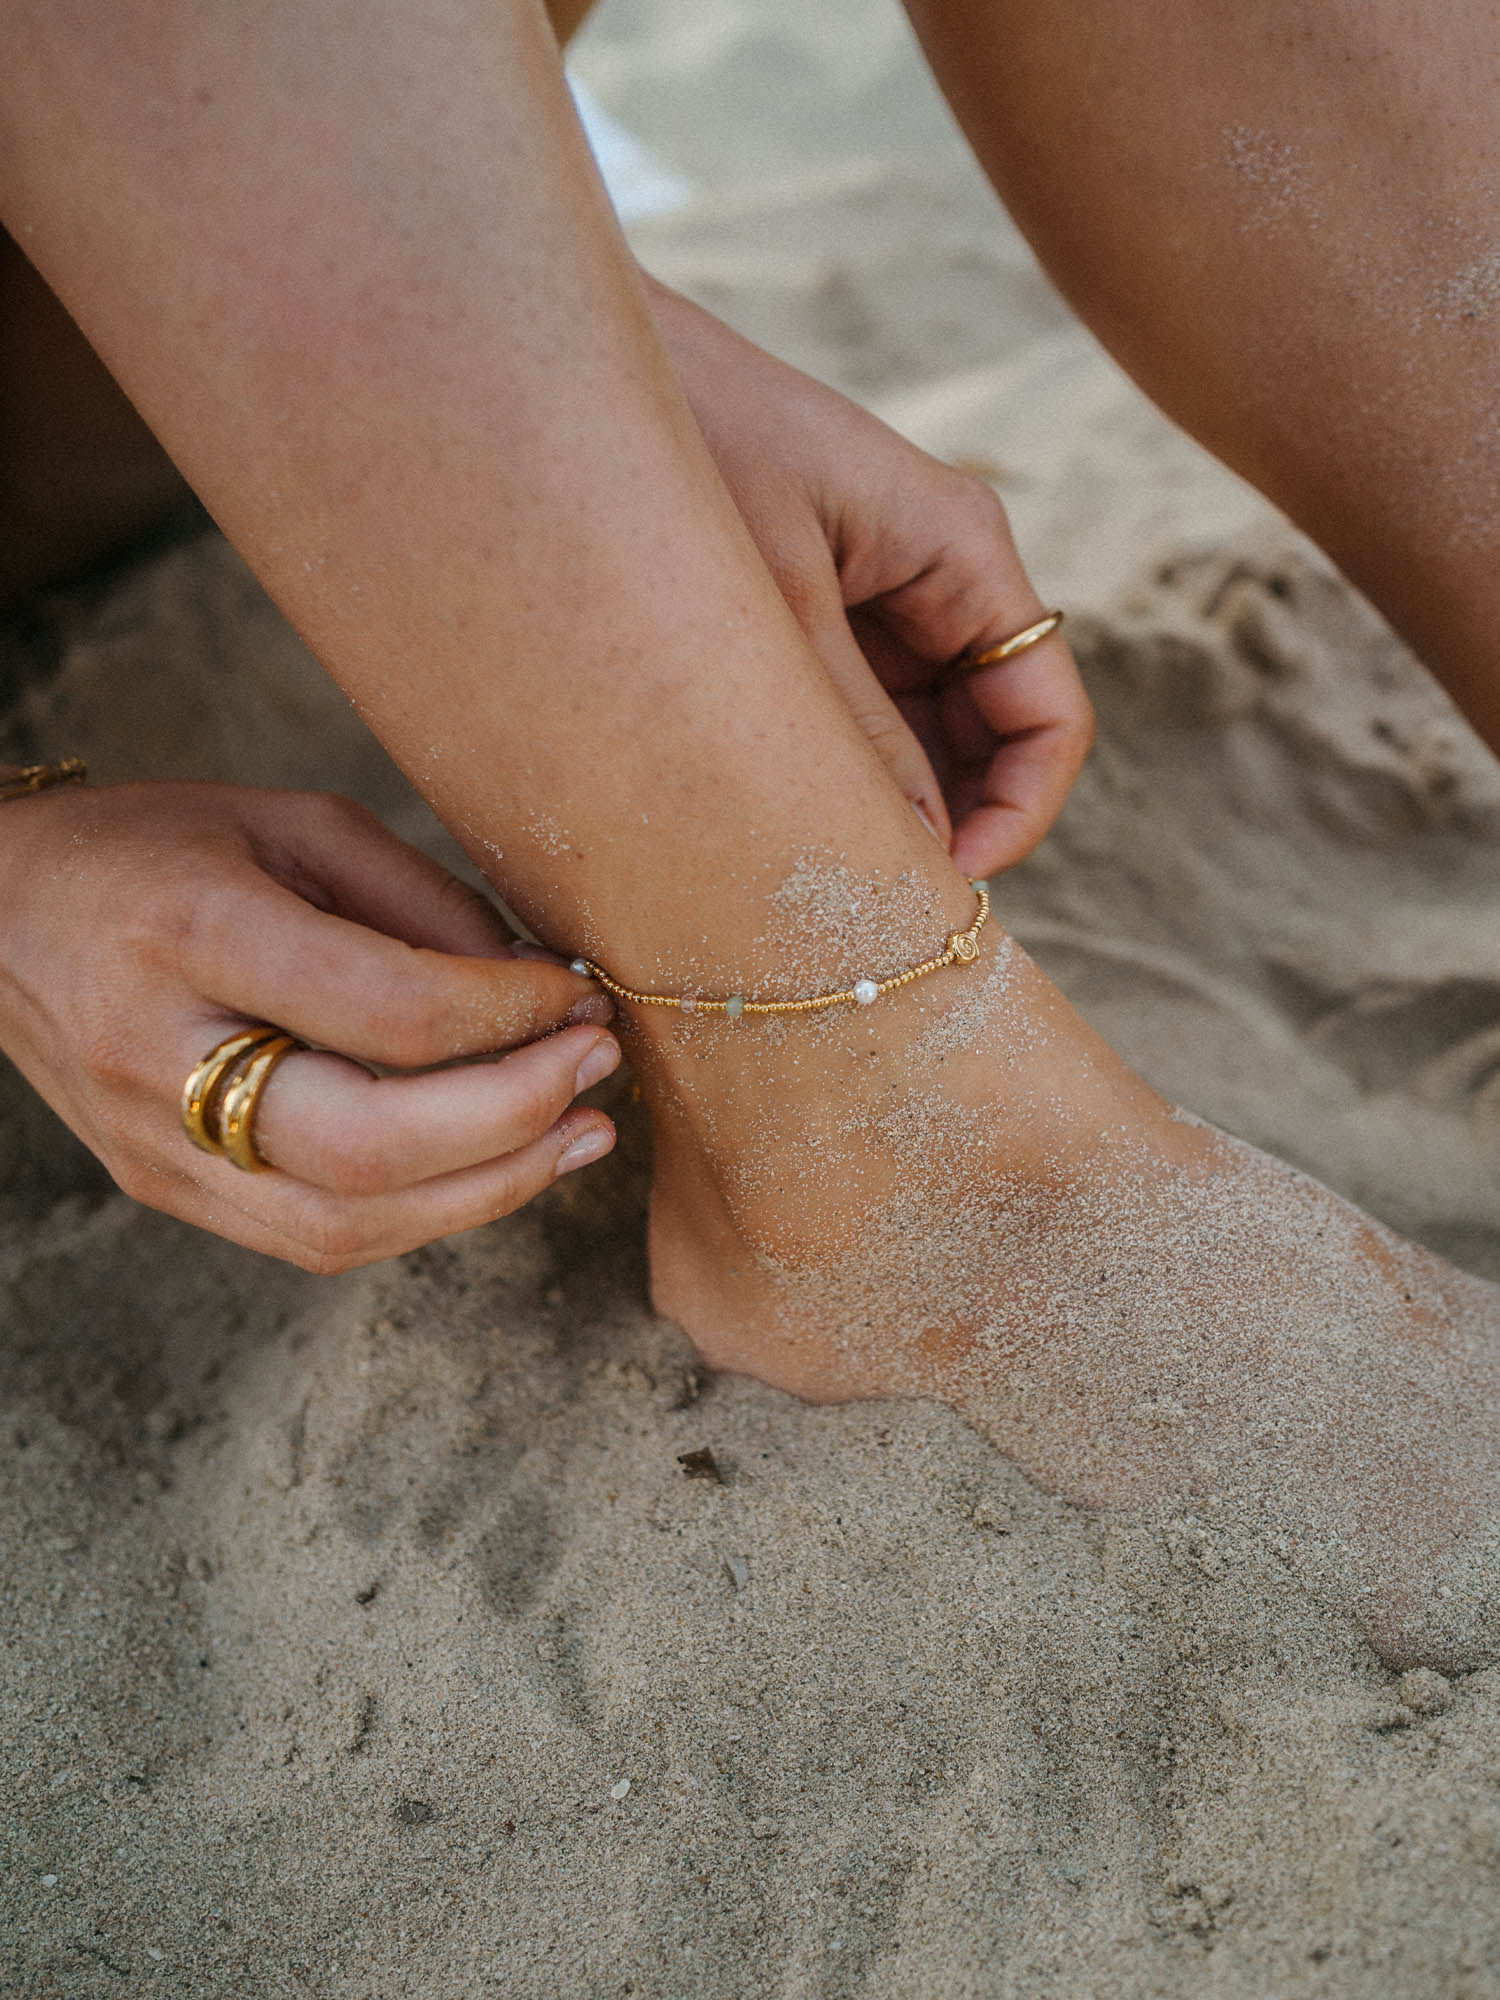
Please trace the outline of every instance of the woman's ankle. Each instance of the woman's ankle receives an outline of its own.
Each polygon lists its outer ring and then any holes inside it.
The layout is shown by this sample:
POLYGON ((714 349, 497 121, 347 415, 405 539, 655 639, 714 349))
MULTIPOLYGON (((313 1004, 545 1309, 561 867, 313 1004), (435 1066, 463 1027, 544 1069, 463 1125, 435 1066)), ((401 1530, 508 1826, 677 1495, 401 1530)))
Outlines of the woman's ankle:
POLYGON ((882 1015, 868 1022, 850 1010, 813 1028, 803 1016, 768 1036, 762 1024, 656 1042, 643 1075, 655 1118, 658 1164, 652 1207, 653 1280, 658 1308, 684 1325, 716 1364, 746 1369, 813 1396, 858 1395, 890 1374, 884 1327, 921 1321, 950 1329, 989 1309, 989 1297, 964 1302, 965 1228, 992 1230, 995 1214, 1025 1214, 1032 1234, 1043 1208, 1063 1222, 1079 1190, 1096 1190, 1126 1160, 1187 1161, 1199 1138, 1094 1035, 1040 971, 997 927, 975 967, 953 967, 891 997, 882 1015))

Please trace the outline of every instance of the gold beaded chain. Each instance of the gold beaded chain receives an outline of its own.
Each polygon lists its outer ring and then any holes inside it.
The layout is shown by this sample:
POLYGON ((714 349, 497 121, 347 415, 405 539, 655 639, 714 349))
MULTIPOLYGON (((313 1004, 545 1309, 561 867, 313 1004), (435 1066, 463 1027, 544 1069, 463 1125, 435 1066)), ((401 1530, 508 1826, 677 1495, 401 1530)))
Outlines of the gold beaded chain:
POLYGON ((702 999, 690 994, 677 996, 639 992, 618 983, 593 961, 579 956, 570 963, 572 971, 593 979, 615 998, 641 1006, 670 1007, 687 1014, 720 1012, 735 1020, 744 1015, 772 1015, 806 1013, 843 1005, 871 1005, 878 998, 955 963, 967 966, 979 958, 979 936, 989 916, 990 900, 984 883, 976 881, 973 885, 979 902, 976 917, 967 931, 951 933, 943 952, 882 981, 865 976, 848 988, 790 1001, 759 1001, 735 994, 724 999, 702 999))

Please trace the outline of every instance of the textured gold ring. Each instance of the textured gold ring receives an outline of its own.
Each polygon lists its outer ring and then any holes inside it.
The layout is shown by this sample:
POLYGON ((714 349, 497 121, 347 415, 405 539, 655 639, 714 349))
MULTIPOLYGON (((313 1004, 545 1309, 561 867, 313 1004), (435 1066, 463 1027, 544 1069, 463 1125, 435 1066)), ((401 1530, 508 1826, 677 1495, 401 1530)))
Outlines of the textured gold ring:
POLYGON ((956 664, 956 671, 966 673, 1011 659, 1048 637, 1064 623, 1065 613, 1060 609, 1053 609, 1033 623, 1005 640, 976 653, 964 654, 956 664))
POLYGON ((275 1069, 288 1053, 305 1046, 290 1035, 276 1034, 250 1054, 224 1088, 218 1114, 218 1136, 223 1157, 244 1172, 266 1171, 268 1166, 256 1150, 253 1137, 254 1114, 261 1094, 275 1069))
POLYGON ((270 1027, 259 1027, 227 1038, 208 1053, 190 1072, 183 1089, 181 1111, 183 1129, 194 1145, 211 1154, 222 1156, 223 1150, 217 1131, 218 1104, 231 1071, 256 1050, 275 1038, 278 1031, 270 1027))

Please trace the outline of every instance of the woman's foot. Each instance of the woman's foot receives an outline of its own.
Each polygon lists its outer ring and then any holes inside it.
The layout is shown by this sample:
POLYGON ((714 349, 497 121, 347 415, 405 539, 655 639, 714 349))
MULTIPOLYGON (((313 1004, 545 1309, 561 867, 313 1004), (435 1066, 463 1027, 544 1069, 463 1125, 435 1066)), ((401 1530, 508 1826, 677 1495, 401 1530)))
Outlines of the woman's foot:
POLYGON ((958 1408, 1043 1487, 1089 1507, 1138 1507, 1187 1495, 1342 1597, 1379 1650, 1394 1662, 1470 1667, 1500 1648, 1489 1517, 1500 1468, 1500 1292, 1392 1235, 1304 1176, 1170 1109, 1100 1042, 1020 949, 991 930, 978 967, 944 971, 869 1009, 733 1025, 704 1016, 653 1023, 643 1071, 657 1111, 658 1165, 650 1220, 655 1297, 713 1363, 817 1400, 928 1395, 958 1408))

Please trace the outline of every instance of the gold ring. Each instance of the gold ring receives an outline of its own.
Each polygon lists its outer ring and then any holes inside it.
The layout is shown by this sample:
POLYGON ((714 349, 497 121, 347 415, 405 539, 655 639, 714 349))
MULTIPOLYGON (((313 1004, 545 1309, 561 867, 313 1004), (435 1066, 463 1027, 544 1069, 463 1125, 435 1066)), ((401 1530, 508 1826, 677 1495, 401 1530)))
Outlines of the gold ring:
POLYGON ((275 1037, 278 1031, 269 1026, 236 1033, 212 1049, 191 1071, 183 1087, 181 1113, 184 1131, 195 1146, 208 1153, 222 1156, 223 1150, 216 1129, 217 1103, 229 1073, 237 1064, 275 1037))
POLYGON ((1009 638, 976 654, 965 654, 956 664, 959 672, 970 672, 1013 658, 1050 635, 1064 623, 1065 612, 1060 609, 1052 609, 1041 618, 1009 638))
POLYGON ((224 1158, 244 1172, 267 1171, 268 1165, 257 1152, 253 1140, 253 1120, 259 1097, 278 1064, 292 1051, 306 1046, 289 1035, 277 1034, 253 1051, 224 1088, 218 1114, 218 1137, 224 1158))

